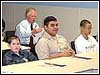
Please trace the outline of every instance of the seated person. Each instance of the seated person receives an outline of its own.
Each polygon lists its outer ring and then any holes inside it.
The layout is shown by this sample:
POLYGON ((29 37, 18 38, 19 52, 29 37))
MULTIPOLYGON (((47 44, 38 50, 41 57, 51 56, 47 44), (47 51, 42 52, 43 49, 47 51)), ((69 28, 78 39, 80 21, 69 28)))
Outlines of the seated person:
POLYGON ((33 42, 34 46, 37 42, 37 38, 38 39, 40 38, 36 36, 36 34, 41 32, 42 30, 42 28, 38 25, 36 21, 37 13, 36 9, 34 8, 27 8, 25 14, 25 19, 20 22, 20 24, 19 22, 17 26, 16 24, 16 28, 15 35, 19 37, 22 45, 29 46, 30 40, 31 35, 33 38, 32 44, 33 42))
POLYGON ((35 45, 38 41, 39 39, 42 34, 41 30, 42 32, 42 28, 38 25, 36 21, 37 13, 36 9, 34 8, 27 8, 25 12, 25 19, 18 23, 18 25, 16 25, 16 28, 15 35, 19 37, 20 39, 21 45, 27 46, 31 47, 30 53, 31 51, 36 57, 37 55, 35 51, 35 45))
POLYGON ((97 42, 94 37, 90 35, 92 27, 92 25, 90 21, 86 20, 82 20, 80 23, 81 34, 75 39, 75 43, 76 53, 86 52, 96 50, 99 50, 97 49, 98 47, 98 46, 97 42))
POLYGON ((37 59, 33 54, 25 50, 21 50, 20 47, 20 40, 17 36, 14 36, 10 37, 10 39, 8 41, 10 49, 10 51, 6 52, 3 57, 3 63, 6 65, 15 64, 22 63, 30 61, 36 61, 37 59))
POLYGON ((36 52, 38 56, 39 59, 50 59, 60 57, 74 56, 75 53, 71 48, 67 42, 67 41, 63 36, 59 35, 57 35, 58 29, 59 28, 58 23, 56 18, 52 16, 49 16, 45 18, 44 23, 44 30, 45 30, 42 36, 36 45, 35 49, 36 47, 36 52))
MULTIPOLYGON (((5 29, 5 23, 4 19, 2 19, 2 34, 4 31, 5 29)), ((6 40, 5 39, 3 35, 3 34, 2 35, 2 41, 6 40)))
POLYGON ((2 20, 2 32, 4 32, 5 28, 5 22, 3 18, 2 20))

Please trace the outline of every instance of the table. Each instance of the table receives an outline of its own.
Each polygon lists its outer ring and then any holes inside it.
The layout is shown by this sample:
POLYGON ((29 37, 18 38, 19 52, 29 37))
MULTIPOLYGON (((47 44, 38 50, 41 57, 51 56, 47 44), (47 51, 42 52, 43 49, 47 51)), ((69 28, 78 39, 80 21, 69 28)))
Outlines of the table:
POLYGON ((18 73, 22 74, 20 73, 25 74, 64 74, 68 73, 66 74, 70 73, 68 74, 72 73, 76 73, 87 70, 92 69, 97 69, 98 71, 99 67, 98 69, 99 63, 99 59, 98 55, 99 55, 97 51, 93 51, 93 52, 82 53, 80 54, 76 54, 76 56, 86 57, 93 58, 88 60, 84 59, 75 57, 63 57, 52 59, 41 60, 29 62, 27 63, 16 64, 4 66, 2 66, 2 72, 3 74, 7 73, 20 74, 18 73), (59 65, 65 65, 64 67, 60 67, 59 65), (49 63, 51 64, 46 64, 49 63))

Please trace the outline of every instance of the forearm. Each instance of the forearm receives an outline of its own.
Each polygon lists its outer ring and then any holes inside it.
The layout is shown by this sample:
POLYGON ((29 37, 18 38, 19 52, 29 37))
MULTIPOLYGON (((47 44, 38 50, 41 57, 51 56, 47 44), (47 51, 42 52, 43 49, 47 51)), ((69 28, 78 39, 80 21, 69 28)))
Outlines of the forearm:
POLYGON ((57 58, 59 57, 63 57, 65 55, 61 52, 48 56, 47 60, 48 59, 57 58))
POLYGON ((71 50, 66 50, 63 52, 61 52, 54 54, 50 56, 48 56, 48 60, 49 59, 60 57, 64 57, 73 56, 75 55, 75 52, 74 51, 70 49, 71 50))
POLYGON ((35 28, 31 31, 35 34, 38 33, 42 31, 42 28, 38 27, 40 28, 35 28))

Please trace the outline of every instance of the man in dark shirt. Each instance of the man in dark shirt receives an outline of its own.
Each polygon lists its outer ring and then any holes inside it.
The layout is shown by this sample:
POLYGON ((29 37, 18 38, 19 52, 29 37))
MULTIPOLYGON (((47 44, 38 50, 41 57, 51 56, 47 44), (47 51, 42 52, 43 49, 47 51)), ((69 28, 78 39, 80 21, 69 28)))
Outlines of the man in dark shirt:
POLYGON ((10 37, 10 39, 8 41, 10 49, 11 50, 6 53, 5 54, 3 57, 3 64, 8 65, 15 64, 22 63, 30 61, 34 61, 32 60, 36 61, 37 59, 33 54, 25 50, 21 50, 20 47, 20 40, 17 36, 14 36, 10 37))

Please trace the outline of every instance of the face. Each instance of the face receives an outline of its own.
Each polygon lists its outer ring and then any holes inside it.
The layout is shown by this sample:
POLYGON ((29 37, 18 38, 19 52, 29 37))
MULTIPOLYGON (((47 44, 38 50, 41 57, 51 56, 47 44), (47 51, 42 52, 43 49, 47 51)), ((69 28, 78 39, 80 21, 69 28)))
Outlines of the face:
POLYGON ((55 36, 57 34, 59 26, 58 28, 58 22, 56 21, 50 21, 48 25, 46 26, 45 24, 45 29, 49 35, 50 34, 51 36, 55 36))
POLYGON ((18 53, 20 49, 20 43, 18 39, 13 39, 10 44, 9 46, 11 50, 15 53, 18 53))
POLYGON ((83 27, 83 32, 87 35, 89 35, 91 33, 92 25, 88 23, 84 26, 86 27, 83 27))
POLYGON ((27 20, 30 21, 28 22, 32 24, 35 20, 37 15, 36 12, 37 11, 31 10, 27 15, 27 20))

